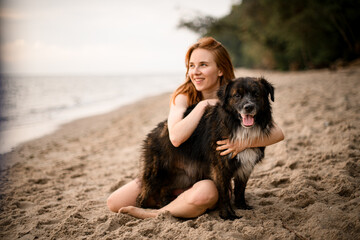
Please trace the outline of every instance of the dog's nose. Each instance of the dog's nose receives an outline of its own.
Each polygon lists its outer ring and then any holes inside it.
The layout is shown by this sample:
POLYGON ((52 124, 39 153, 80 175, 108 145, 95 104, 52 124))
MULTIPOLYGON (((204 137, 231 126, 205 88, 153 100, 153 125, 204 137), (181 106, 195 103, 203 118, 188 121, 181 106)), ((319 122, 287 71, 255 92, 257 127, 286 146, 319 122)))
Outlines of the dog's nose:
POLYGON ((254 110, 255 105, 253 103, 249 103, 244 105, 244 109, 248 112, 250 112, 254 110))

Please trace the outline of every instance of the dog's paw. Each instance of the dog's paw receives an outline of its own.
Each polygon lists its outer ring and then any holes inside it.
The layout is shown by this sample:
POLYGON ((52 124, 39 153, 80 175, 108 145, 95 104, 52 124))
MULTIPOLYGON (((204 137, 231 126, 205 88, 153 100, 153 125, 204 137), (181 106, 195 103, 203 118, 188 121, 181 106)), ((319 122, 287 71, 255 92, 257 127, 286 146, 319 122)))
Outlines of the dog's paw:
POLYGON ((234 210, 230 207, 228 208, 222 210, 221 209, 219 214, 222 219, 229 220, 233 220, 238 219, 243 217, 241 216, 237 216, 234 210))
POLYGON ((226 212, 220 212, 220 214, 219 214, 222 219, 227 220, 233 220, 242 218, 242 216, 239 216, 234 213, 226 212))
POLYGON ((239 209, 248 210, 252 210, 253 208, 253 207, 245 203, 235 203, 235 206, 239 209))

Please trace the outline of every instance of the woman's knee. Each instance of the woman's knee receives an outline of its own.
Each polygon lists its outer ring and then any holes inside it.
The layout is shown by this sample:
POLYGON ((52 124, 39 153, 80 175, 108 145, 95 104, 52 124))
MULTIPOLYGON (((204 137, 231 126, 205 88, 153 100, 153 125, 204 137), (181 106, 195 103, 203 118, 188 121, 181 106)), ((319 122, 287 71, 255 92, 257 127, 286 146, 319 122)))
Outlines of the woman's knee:
POLYGON ((136 200, 137 197, 140 192, 140 187, 139 183, 137 179, 134 180, 124 185, 112 193, 107 199, 107 205, 110 211, 114 212, 118 212, 120 208, 128 206, 135 206, 136 200))
POLYGON ((107 205, 109 210, 113 212, 117 213, 122 206, 119 206, 118 201, 114 195, 115 194, 111 194, 107 199, 107 205))
POLYGON ((208 208, 213 206, 214 205, 215 205, 218 200, 218 192, 216 186, 212 180, 203 180, 194 184, 193 189, 193 191, 191 195, 188 199, 189 200, 191 204, 193 204, 197 206, 204 206, 208 208))

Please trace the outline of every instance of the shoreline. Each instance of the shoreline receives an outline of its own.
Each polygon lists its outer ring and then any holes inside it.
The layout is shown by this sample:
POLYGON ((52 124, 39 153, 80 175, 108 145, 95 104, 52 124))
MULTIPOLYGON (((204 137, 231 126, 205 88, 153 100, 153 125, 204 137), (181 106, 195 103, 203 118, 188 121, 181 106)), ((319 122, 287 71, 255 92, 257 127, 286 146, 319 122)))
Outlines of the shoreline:
POLYGON ((74 116, 61 119, 55 119, 51 121, 46 121, 29 124, 22 125, 10 128, 11 129, 2 129, 0 132, 0 156, 9 153, 22 144, 32 141, 53 133, 58 130, 64 125, 69 124, 78 120, 83 119, 94 117, 101 115, 105 115, 116 111, 122 107, 135 104, 145 99, 169 93, 164 92, 159 94, 149 94, 142 98, 136 98, 124 101, 116 106, 107 107, 104 109, 100 109, 96 107, 91 107, 99 110, 95 111, 91 111, 88 109, 82 109, 82 113, 78 114, 74 116))
POLYGON ((9 79, 6 80, 6 87, 2 90, 12 92, 12 96, 7 96, 7 103, 4 103, 3 110, 0 135, 0 154, 8 152, 19 144, 42 136, 53 132, 63 124, 68 123, 77 119, 99 115, 114 111, 120 107, 133 103, 145 98, 172 91, 177 86, 177 82, 181 79, 180 74, 176 73, 149 74, 144 76, 136 74, 113 77, 83 76, 78 79, 75 77, 56 76, 50 77, 24 77, 9 79), (12 91, 10 81, 15 85, 19 84, 20 86, 16 92, 12 91), (76 80, 76 84, 71 83, 72 80, 76 80), (38 94, 42 91, 46 92, 46 94, 38 94), (55 91, 56 88, 61 89, 61 91, 55 91), (139 84, 130 84, 135 81, 139 84), (67 94, 61 94, 63 90, 67 94), (31 85, 33 90, 30 92, 31 85), (19 102, 22 99, 23 103, 19 102))
POLYGON ((359 143, 360 133, 360 66, 335 71, 315 70, 300 72, 277 72, 257 70, 237 69, 236 76, 263 76, 275 85, 275 101, 273 105, 274 121, 284 130, 285 140, 267 147, 264 161, 256 166, 247 184, 246 199, 254 210, 235 210, 243 218, 232 221, 223 221, 214 210, 194 219, 177 219, 165 213, 154 219, 140 220, 124 214, 111 213, 106 206, 106 200, 110 193, 137 177, 142 142, 149 131, 168 116, 170 93, 153 96, 119 108, 108 113, 76 120, 64 125, 53 133, 22 144, 9 153, 2 156, 3 160, 14 161, 11 167, 1 169, 1 192, 0 239, 144 239, 148 238, 167 239, 297 239, 355 239, 360 231, 359 213, 360 209, 360 147, 359 143))
MULTIPOLYGON (((10 163, 6 160, 8 155, 10 155, 25 146, 30 145, 37 142, 45 142, 49 140, 47 139, 57 138, 60 134, 63 138, 63 134, 60 133, 64 131, 68 133, 73 132, 69 129, 76 127, 74 132, 85 131, 82 128, 87 125, 88 122, 94 122, 95 119, 102 119, 98 121, 107 121, 121 112, 128 112, 132 109, 136 108, 137 105, 141 105, 149 101, 158 101, 158 99, 165 99, 168 95, 169 103, 171 93, 167 92, 156 95, 151 96, 147 96, 141 99, 138 99, 128 103, 123 104, 109 111, 93 114, 89 116, 85 116, 61 123, 48 123, 49 127, 45 129, 40 129, 40 133, 36 133, 34 138, 32 132, 29 137, 25 136, 25 140, 16 144, 16 145, 11 147, 7 152, 0 153, 0 171, 5 168, 11 167, 15 163, 10 163)), ((28 131, 32 131, 37 128, 29 127, 28 131)), ((23 134, 22 130, 19 132, 23 134)), ((28 127, 23 127, 26 129, 28 127)))

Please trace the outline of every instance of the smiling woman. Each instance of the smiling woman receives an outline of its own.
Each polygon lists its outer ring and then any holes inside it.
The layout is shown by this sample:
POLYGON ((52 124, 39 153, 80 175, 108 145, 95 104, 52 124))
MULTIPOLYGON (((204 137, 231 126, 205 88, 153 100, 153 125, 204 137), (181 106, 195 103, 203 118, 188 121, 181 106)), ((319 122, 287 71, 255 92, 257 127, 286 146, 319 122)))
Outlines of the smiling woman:
POLYGON ((207 105, 214 105, 217 101, 216 93, 219 87, 229 82, 230 80, 235 78, 233 66, 229 55, 227 51, 222 45, 221 43, 210 37, 200 39, 197 43, 196 43, 190 47, 185 56, 185 61, 187 68, 185 83, 180 86, 174 93, 172 99, 172 108, 171 106, 168 122, 169 124, 170 138, 174 146, 178 146, 188 139, 196 127, 207 105), (197 103, 199 105, 193 109, 194 114, 189 114, 182 122, 183 114, 187 107, 197 103), (172 129, 173 121, 176 122, 180 121, 179 124, 172 129))
MULTIPOLYGON (((215 105, 218 101, 216 98, 216 93, 220 85, 224 84, 234 78, 234 72, 229 55, 224 47, 214 39, 209 37, 201 39, 196 43, 190 47, 186 55, 186 61, 187 71, 185 83, 178 88, 174 93, 167 123, 170 142, 176 147, 179 146, 189 138, 197 126, 205 110, 208 105, 215 105), (185 117, 183 117, 184 113, 191 103, 189 99, 198 103, 194 109, 185 117), (225 62, 229 63, 225 67, 221 62, 225 62)), ((175 189, 174 200, 159 210, 148 210, 136 207, 136 200, 143 186, 141 180, 135 179, 112 193, 108 199, 107 203, 110 210, 116 212, 126 213, 139 218, 149 218, 156 217, 160 212, 169 211, 173 216, 185 218, 191 218, 196 217, 202 214, 208 209, 214 208, 218 200, 218 191, 213 181, 209 180, 201 180, 192 185, 189 189, 175 189)), ((156 202, 158 199, 152 199, 156 202)))

